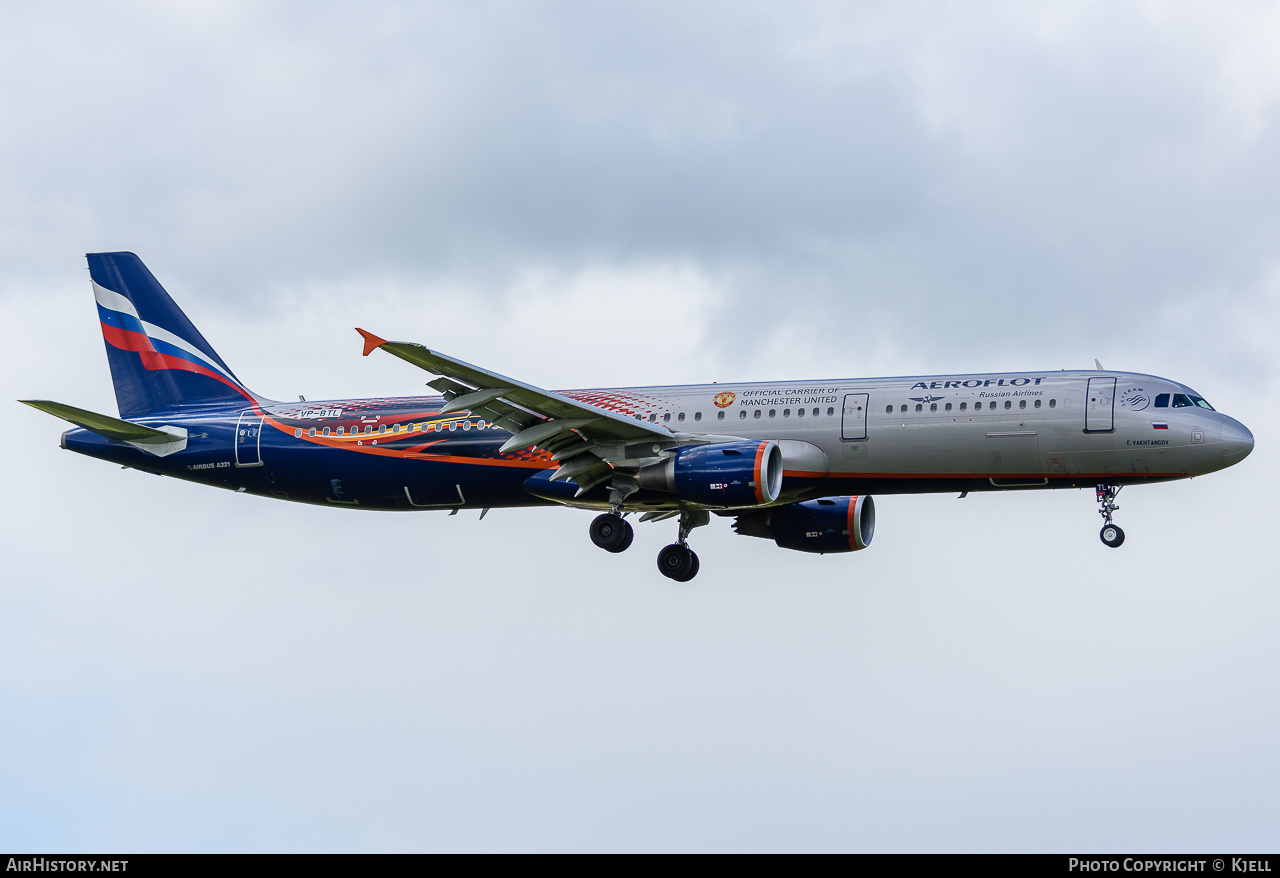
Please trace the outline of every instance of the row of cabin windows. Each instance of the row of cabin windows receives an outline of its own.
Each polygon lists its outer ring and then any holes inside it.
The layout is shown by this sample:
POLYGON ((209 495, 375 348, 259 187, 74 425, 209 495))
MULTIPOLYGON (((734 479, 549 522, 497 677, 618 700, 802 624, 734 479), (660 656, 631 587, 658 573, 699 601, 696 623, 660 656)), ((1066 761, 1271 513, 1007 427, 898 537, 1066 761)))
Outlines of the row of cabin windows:
MULTIPOLYGON (((379 425, 376 431, 377 435, 419 432, 437 432, 462 430, 481 429, 493 426, 484 421, 451 421, 448 425, 423 423, 419 424, 391 425, 379 425)), ((329 427, 319 428, 312 427, 306 433, 311 437, 321 436, 326 437, 332 435, 329 427)), ((333 435, 342 436, 346 434, 346 427, 339 426, 333 431, 333 435)), ((363 435, 373 435, 375 431, 372 425, 364 425, 363 435)), ((362 434, 360 428, 354 425, 350 431, 350 435, 362 434)), ((295 437, 300 438, 303 434, 303 428, 295 428, 295 437)))
MULTIPOLYGON (((1024 411, 1027 407, 1027 399, 1020 399, 1018 403, 1018 408, 1024 411)), ((986 403, 988 410, 995 410, 999 404, 994 401, 986 403)), ((1042 406, 1042 399, 1035 399, 1032 407, 1039 410, 1042 406)), ((967 411, 968 402, 960 402, 958 411, 963 412, 967 411)), ((1003 407, 1007 410, 1012 409, 1013 400, 1005 400, 1003 407)), ((980 402, 974 402, 974 411, 983 410, 984 403, 980 402)), ((943 410, 950 413, 953 409, 953 403, 946 403, 943 410)), ((937 403, 931 403, 929 412, 937 412, 939 408, 937 403)), ((885 414, 892 414, 894 410, 894 405, 888 405, 885 410, 885 414)), ((1056 399, 1049 399, 1048 408, 1056 408, 1056 399)), ((908 406, 904 403, 900 408, 901 413, 908 413, 908 406)), ((923 404, 916 404, 914 411, 923 412, 923 404)))
MULTIPOLYGON (((793 409, 785 407, 782 411, 782 417, 791 417, 793 409)), ((676 415, 676 422, 684 422, 687 416, 683 411, 676 415)), ((814 407, 811 411, 811 417, 819 417, 821 413, 820 407, 814 407)), ((672 419, 672 414, 668 412, 662 415, 663 423, 669 423, 672 419)), ((800 408, 795 410, 795 415, 803 418, 808 410, 800 408)), ((768 417, 772 418, 777 416, 778 409, 771 407, 768 411, 768 417)), ((648 417, 649 422, 655 423, 659 420, 657 413, 651 413, 648 417)), ((748 417, 746 409, 739 409, 739 418, 744 420, 748 417)), ((722 410, 717 413, 717 420, 725 420, 726 412, 722 410)), ((754 418, 758 419, 762 417, 762 409, 754 409, 754 418)), ((694 422, 702 420, 702 412, 695 412, 693 418, 694 422)), ((825 413, 829 416, 834 415, 835 411, 834 407, 828 407, 825 413)), ((636 415, 635 419, 640 420, 644 419, 642 415, 636 415)))

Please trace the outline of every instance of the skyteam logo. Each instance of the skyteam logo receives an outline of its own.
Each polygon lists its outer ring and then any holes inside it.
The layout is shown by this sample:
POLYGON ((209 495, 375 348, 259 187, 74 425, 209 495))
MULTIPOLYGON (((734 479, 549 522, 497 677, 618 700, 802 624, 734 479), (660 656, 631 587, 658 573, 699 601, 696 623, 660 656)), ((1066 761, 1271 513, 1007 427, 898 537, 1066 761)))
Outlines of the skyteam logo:
POLYGON ((1121 392, 1120 397, 1121 406, 1133 411, 1139 411, 1143 410, 1149 406, 1152 400, 1150 395, 1141 387, 1133 386, 1121 392))

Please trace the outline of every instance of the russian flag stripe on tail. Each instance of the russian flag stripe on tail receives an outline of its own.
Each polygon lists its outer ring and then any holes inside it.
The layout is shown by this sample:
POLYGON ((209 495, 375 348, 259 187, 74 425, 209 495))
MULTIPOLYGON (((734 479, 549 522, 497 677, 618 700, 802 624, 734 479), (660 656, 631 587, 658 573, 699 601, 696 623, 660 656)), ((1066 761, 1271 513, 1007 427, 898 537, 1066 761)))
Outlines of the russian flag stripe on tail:
POLYGON ((239 381, 136 255, 123 252, 88 254, 93 289, 121 417, 135 418, 188 405, 239 404, 256 401, 256 397, 239 381))

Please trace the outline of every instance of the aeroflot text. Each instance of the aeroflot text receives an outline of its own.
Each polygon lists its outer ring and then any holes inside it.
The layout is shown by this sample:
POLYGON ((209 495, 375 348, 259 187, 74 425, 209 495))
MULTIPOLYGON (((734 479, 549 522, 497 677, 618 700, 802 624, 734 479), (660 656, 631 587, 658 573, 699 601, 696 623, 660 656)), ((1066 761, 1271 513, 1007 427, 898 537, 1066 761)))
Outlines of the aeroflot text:
POLYGON ((993 385, 999 387, 1009 386, 1019 387, 1031 384, 1038 386, 1044 378, 1043 376, 1035 378, 1023 377, 1010 379, 1002 378, 955 380, 935 380, 931 382, 918 381, 911 386, 911 390, 920 389, 940 389, 989 387, 993 385))

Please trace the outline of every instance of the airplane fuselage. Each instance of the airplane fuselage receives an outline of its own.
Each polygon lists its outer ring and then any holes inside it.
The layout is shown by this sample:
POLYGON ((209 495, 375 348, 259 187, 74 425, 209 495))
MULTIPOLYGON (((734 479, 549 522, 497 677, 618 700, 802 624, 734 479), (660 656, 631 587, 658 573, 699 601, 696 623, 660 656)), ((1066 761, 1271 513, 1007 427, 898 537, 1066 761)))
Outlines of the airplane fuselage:
MULTIPOLYGON (((634 419, 659 424, 676 433, 777 441, 783 453, 784 479, 779 503, 836 495, 1086 487, 1178 479, 1213 472, 1244 458, 1252 447, 1252 435, 1237 420, 1211 409, 1191 388, 1156 376, 1110 371, 1061 371, 564 391, 563 395, 634 419)), ((78 428, 63 434, 64 448, 155 473, 279 499, 364 509, 403 510, 523 506, 558 503, 606 510, 610 504, 604 488, 575 497, 576 484, 549 480, 557 463, 537 448, 504 453, 498 451, 512 433, 466 411, 441 414, 442 396, 188 407, 169 415, 136 420, 173 433, 176 439, 163 455, 78 428)), ((627 498, 624 510, 675 508, 674 498, 659 491, 641 490, 627 498)))

